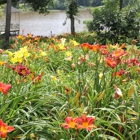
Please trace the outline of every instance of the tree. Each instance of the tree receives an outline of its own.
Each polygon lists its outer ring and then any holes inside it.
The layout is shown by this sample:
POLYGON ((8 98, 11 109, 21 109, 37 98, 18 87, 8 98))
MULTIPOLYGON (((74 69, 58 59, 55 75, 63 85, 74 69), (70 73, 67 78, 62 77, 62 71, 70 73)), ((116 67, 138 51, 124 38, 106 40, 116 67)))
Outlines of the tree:
POLYGON ((71 23, 71 34, 74 35, 75 33, 75 17, 73 16, 76 16, 78 12, 78 5, 76 1, 74 0, 70 0, 70 2, 67 9, 66 14, 67 14, 67 18, 69 18, 71 23))
POLYGON ((27 3, 30 3, 34 11, 38 11, 39 13, 43 13, 47 14, 48 12, 48 5, 52 5, 53 4, 53 0, 26 0, 27 3))
POLYGON ((100 6, 102 4, 102 0, 92 0, 92 6, 100 6))
POLYGON ((14 1, 8 0, 0 0, 0 4, 4 4, 7 3, 6 14, 6 19, 5 32, 5 46, 2 47, 4 48, 5 50, 8 46, 10 34, 10 30, 11 16, 11 8, 12 2, 16 2, 19 0, 12 0, 14 1))
POLYGON ((122 8, 122 10, 120 10, 120 1, 112 0, 107 0, 104 6, 99 9, 94 10, 93 13, 93 20, 88 22, 87 23, 88 30, 92 32, 96 32, 98 41, 101 43, 106 44, 107 42, 116 43, 121 43, 128 42, 128 44, 131 39, 137 39, 139 35, 140 20, 139 20, 137 16, 139 8, 137 5, 137 7, 133 5, 122 8))
POLYGON ((89 6, 90 4, 90 0, 77 0, 77 4, 83 6, 89 6))
MULTIPOLYGON (((12 3, 16 3, 20 0, 0 0, 0 4, 4 4, 7 3, 6 15, 6 19, 5 34, 5 41, 6 45, 2 48, 6 49, 7 47, 8 42, 9 44, 10 31, 11 15, 11 7, 12 3)), ((48 6, 51 2, 52 5, 53 0, 40 0, 42 1, 38 0, 26 0, 26 2, 31 3, 32 7, 34 10, 34 11, 38 11, 40 13, 48 13, 48 6)))
POLYGON ((123 4, 123 0, 120 0, 120 11, 122 8, 123 4))
MULTIPOLYGON (((6 19, 5 32, 5 43, 8 44, 10 35, 10 30, 11 16, 11 0, 7 0, 6 14, 6 19)), ((7 48, 7 46, 4 47, 7 48)))

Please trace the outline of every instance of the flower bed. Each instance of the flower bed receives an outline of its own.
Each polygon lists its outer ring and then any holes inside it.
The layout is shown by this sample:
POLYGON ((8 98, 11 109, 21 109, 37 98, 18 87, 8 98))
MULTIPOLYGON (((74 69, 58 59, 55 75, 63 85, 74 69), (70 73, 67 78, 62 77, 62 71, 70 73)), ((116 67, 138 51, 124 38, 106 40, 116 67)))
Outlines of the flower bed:
POLYGON ((128 139, 132 140, 140 138, 140 102, 140 52, 134 44, 130 45, 124 44, 120 45, 116 44, 114 45, 110 44, 102 45, 96 43, 91 45, 91 42, 83 42, 76 40, 76 38, 67 39, 63 37, 55 38, 53 37, 49 38, 35 37, 29 33, 27 36, 17 36, 9 50, 0 50, 0 90, 1 94, 0 98, 1 102, 0 111, 0 118, 2 123, 0 125, 0 136, 3 137, 3 131, 7 139, 29 139, 62 140, 68 140, 72 139, 79 140, 99 140, 103 139, 124 140, 128 139), (3 129, 3 123, 4 125, 8 129, 3 129), (10 131, 7 130, 11 127, 10 131))

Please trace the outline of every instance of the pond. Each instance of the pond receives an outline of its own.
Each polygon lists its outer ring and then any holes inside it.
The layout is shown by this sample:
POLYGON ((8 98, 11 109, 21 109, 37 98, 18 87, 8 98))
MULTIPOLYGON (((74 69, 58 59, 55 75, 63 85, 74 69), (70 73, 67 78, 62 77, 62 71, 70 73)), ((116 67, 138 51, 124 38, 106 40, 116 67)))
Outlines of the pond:
MULTIPOLYGON (((66 11, 50 11, 50 13, 48 15, 40 14, 36 12, 31 11, 29 12, 24 12, 20 13, 20 34, 27 35, 27 33, 30 33, 34 35, 35 36, 39 35, 44 36, 58 35, 61 34, 66 33, 70 33, 70 20, 68 19, 67 18, 66 25, 63 25, 64 22, 66 18, 66 11)), ((92 20, 92 15, 91 15, 89 10, 80 10, 78 14, 77 19, 75 22, 75 30, 76 32, 85 31, 83 30, 87 31, 86 25, 84 24, 83 23, 84 20, 92 20), (79 22, 78 20, 80 20, 80 24, 79 22)), ((2 21, 2 18, 0 18, 0 21, 2 21)))

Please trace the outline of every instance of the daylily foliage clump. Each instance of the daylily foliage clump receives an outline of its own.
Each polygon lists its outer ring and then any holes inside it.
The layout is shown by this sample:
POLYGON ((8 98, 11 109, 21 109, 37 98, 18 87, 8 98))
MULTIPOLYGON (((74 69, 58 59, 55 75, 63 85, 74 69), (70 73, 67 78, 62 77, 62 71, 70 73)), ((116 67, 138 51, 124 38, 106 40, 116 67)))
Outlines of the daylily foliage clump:
MULTIPOLYGON (((127 139, 132 140, 140 138, 140 105, 139 101, 140 97, 140 51, 135 44, 127 45, 129 44, 104 44, 81 42, 76 35, 71 39, 65 35, 58 38, 56 37, 42 37, 38 36, 34 37, 31 33, 26 36, 17 35, 9 50, 1 50, 0 57, 0 91, 1 95, 0 100, 0 119, 12 126, 12 130, 6 131, 5 136, 9 139, 41 139, 41 138, 54 140, 65 139, 69 140, 72 139, 84 140, 97 139, 104 139, 125 140, 127 139), (8 136, 6 132, 12 132, 8 134, 8 136)), ((2 139, 2 134, 0 131, 0 135, 2 139)))

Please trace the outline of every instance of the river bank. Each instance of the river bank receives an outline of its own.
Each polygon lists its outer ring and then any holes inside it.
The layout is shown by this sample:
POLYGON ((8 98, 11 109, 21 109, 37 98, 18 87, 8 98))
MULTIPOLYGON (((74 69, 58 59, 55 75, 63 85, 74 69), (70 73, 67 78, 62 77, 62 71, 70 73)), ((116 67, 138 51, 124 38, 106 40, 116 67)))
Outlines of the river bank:
MULTIPOLYGON (((36 36, 38 35, 41 36, 46 36, 57 35, 65 33, 70 33, 70 21, 68 18, 67 21, 66 18, 67 18, 66 13, 65 11, 61 11, 51 10, 49 14, 45 16, 44 14, 40 14, 36 12, 31 11, 25 12, 21 12, 20 15, 20 34, 25 35, 26 35, 29 33, 30 33, 36 36), (65 19, 66 21, 66 25, 64 27, 63 23, 65 22, 65 19)), ((76 18, 75 23, 75 28, 76 32, 87 31, 86 25, 83 22, 83 21, 92 19, 92 15, 91 15, 89 10, 80 10, 76 18)), ((3 23, 5 18, 3 17, 0 18, 0 23, 3 23)), ((11 23, 13 22, 17 22, 15 20, 11 19, 11 23)))

